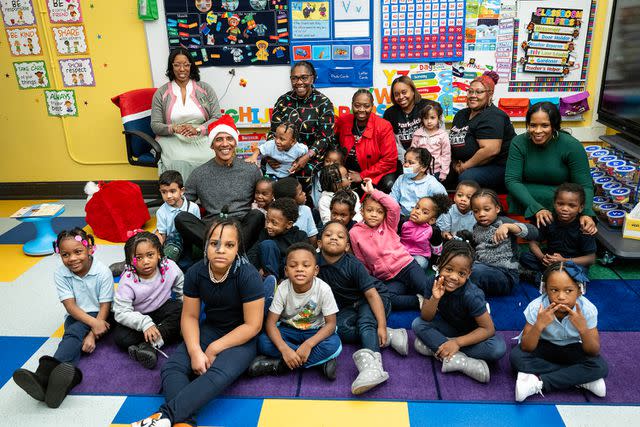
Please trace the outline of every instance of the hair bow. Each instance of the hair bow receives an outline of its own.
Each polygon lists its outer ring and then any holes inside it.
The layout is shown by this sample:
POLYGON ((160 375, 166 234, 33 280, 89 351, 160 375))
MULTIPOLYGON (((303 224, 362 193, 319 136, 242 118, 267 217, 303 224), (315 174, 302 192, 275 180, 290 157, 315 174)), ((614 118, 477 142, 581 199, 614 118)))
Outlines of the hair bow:
POLYGON ((128 230, 126 234, 127 238, 130 238, 141 232, 145 232, 144 231, 143 229, 135 229, 133 230, 128 230))

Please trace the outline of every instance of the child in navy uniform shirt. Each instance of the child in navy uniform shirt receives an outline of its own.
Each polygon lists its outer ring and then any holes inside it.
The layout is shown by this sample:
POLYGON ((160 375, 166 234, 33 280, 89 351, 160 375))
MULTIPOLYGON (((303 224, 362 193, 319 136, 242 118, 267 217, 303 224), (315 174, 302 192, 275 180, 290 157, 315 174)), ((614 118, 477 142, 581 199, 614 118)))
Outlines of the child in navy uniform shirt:
POLYGON ((397 352, 404 356, 408 355, 408 341, 406 329, 392 329, 387 327, 386 318, 391 310, 391 304, 385 283, 369 275, 365 267, 356 257, 349 253, 349 235, 345 225, 332 220, 323 229, 319 243, 321 252, 318 256, 318 264, 320 268, 319 277, 330 285, 340 310, 337 315, 338 334, 343 341, 349 343, 361 343, 363 348, 354 353, 353 358, 360 373, 352 385, 352 393, 357 395, 365 392, 388 379, 388 373, 383 370, 380 348, 391 345, 397 352))
POLYGON ((519 338, 519 345, 512 349, 510 356, 511 365, 518 373, 515 391, 515 398, 519 403, 534 394, 570 388, 575 386, 589 390, 598 397, 606 397, 606 386, 604 379, 608 372, 608 367, 604 359, 599 355, 600 344, 597 326, 597 309, 585 296, 588 279, 581 268, 571 261, 554 263, 545 270, 540 287, 541 296, 530 302, 524 312, 527 323, 519 338))
POLYGON ((315 247, 317 243, 317 236, 318 232, 311 209, 305 205, 306 201, 306 195, 297 179, 293 177, 288 177, 279 180, 273 184, 273 191, 275 199, 285 197, 292 198, 298 205, 298 210, 299 216, 294 225, 307 234, 310 244, 315 247))
POLYGON ((524 272, 527 281, 539 283, 542 271, 552 263, 571 260, 587 274, 589 266, 595 262, 596 244, 594 236, 589 235, 582 232, 579 217, 584 208, 585 198, 585 192, 581 185, 573 183, 563 183, 556 189, 554 197, 554 218, 551 223, 542 225, 539 230, 539 237, 534 241, 529 242, 530 252, 523 252, 520 257, 520 262, 523 267, 531 272, 524 272), (545 252, 540 247, 540 243, 547 243, 545 252))
POLYGON ((442 373, 459 371, 480 382, 487 383, 491 377, 486 361, 497 361, 506 353, 506 345, 503 338, 495 333, 495 328, 482 291, 469 278, 474 257, 473 249, 468 243, 460 240, 451 240, 446 243, 438 263, 439 274, 434 282, 431 297, 422 304, 421 317, 415 319, 412 327, 417 336, 414 346, 417 352, 426 356, 435 356, 442 361, 442 373))

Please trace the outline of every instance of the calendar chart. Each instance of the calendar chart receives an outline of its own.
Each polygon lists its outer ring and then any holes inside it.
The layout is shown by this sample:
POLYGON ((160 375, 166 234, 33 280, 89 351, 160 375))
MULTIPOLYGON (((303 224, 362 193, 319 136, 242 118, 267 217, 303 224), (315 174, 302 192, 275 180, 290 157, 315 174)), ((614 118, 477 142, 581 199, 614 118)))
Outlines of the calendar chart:
POLYGON ((420 61, 439 62, 464 61, 465 18, 465 0, 382 0, 381 11, 382 15, 381 24, 381 62, 415 62, 420 61))

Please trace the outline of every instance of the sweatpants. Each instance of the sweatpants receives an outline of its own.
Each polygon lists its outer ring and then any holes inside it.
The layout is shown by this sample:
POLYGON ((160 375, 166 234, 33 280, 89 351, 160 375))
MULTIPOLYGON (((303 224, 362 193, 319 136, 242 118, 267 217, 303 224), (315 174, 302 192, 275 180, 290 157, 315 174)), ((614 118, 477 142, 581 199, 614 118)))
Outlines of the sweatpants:
POLYGON ((511 349, 510 360, 512 368, 517 371, 537 375, 543 381, 543 392, 566 389, 579 385, 594 381, 607 376, 608 372, 608 366, 606 362, 600 355, 596 356, 587 355, 582 348, 582 343, 575 343, 563 346, 557 345, 545 340, 540 340, 534 352, 524 352, 519 345, 511 349))
MULTIPOLYGON (((169 344, 177 341, 180 337, 180 323, 182 308, 182 303, 178 300, 168 299, 161 307, 145 315, 149 315, 158 329, 165 344, 169 344)), ((130 345, 137 345, 145 341, 144 334, 142 331, 135 330, 121 324, 117 324, 113 332, 116 345, 126 351, 130 345)))
MULTIPOLYGON (((209 369, 202 375, 198 376, 192 371, 190 358, 185 343, 180 344, 161 370, 162 387, 166 402, 160 407, 160 412, 174 424, 181 422, 196 426, 196 413, 204 406, 221 393, 239 377, 247 368, 256 355, 256 339, 254 338, 244 344, 226 349, 217 355, 209 369)), ((200 347, 204 352, 209 344, 225 335, 228 331, 223 331, 202 321, 200 325, 200 347)))
MULTIPOLYGON (((441 345, 450 339, 467 334, 459 331, 448 323, 438 315, 431 321, 429 322, 419 317, 414 320, 412 324, 412 328, 420 340, 430 349, 435 353, 441 345)), ((460 348, 460 351, 473 358, 488 361, 496 361, 503 357, 506 352, 506 345, 502 336, 495 335, 487 339, 472 345, 460 348)))

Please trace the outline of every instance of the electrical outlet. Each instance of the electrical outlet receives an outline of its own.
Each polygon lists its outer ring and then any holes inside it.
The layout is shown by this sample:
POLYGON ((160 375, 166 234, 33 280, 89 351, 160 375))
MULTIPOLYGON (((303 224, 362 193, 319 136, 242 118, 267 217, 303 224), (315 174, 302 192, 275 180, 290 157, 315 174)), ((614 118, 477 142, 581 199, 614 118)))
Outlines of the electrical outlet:
POLYGON ((233 68, 229 70, 228 73, 233 76, 235 76, 236 73, 235 68, 233 68))

